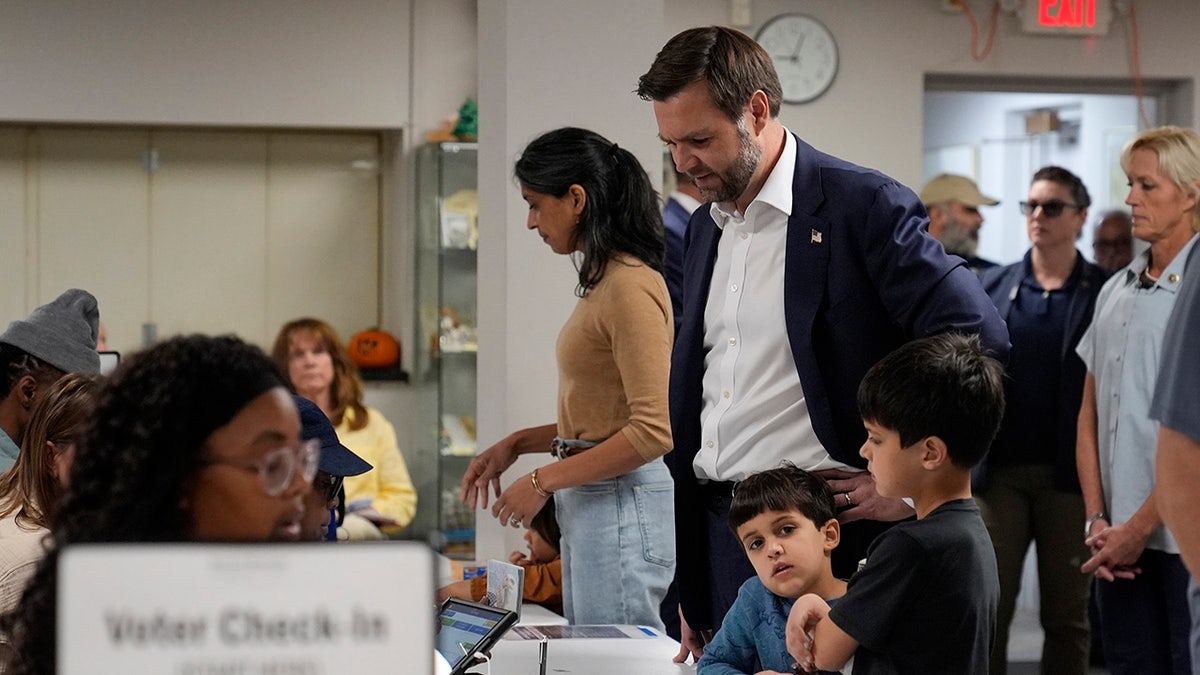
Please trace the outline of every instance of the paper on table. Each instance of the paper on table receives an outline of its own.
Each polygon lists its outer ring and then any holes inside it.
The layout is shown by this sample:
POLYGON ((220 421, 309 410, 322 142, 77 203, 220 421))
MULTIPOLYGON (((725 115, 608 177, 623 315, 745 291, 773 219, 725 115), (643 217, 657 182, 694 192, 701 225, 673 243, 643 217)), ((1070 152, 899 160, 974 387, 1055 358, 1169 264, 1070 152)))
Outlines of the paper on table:
POLYGON ((652 629, 643 626, 623 625, 552 625, 514 626, 507 636, 513 639, 534 640, 539 640, 544 637, 550 639, 573 639, 584 638, 588 639, 605 638, 628 638, 639 639, 660 637, 658 633, 652 629))

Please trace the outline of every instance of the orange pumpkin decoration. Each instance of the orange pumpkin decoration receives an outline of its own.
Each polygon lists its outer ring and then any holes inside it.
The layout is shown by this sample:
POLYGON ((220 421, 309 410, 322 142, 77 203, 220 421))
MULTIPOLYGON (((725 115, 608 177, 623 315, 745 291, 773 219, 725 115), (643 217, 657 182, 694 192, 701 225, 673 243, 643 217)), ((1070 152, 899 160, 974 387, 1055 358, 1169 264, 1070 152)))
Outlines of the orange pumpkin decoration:
POLYGON ((376 327, 355 334, 348 343, 348 351, 351 359, 359 368, 388 368, 398 365, 401 357, 401 350, 399 342, 391 334, 376 327))

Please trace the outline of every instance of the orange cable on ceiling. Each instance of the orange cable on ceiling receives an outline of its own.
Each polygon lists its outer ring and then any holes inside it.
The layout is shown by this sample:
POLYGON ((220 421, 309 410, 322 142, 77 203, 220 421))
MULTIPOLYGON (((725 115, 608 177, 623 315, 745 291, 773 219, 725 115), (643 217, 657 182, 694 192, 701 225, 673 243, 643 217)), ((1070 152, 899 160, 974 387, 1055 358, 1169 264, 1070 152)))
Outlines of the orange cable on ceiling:
POLYGON ((986 42, 982 52, 978 51, 979 33, 978 26, 973 13, 965 0, 962 0, 961 7, 968 20, 971 34, 971 55, 974 60, 979 61, 985 60, 992 49, 997 28, 1000 0, 993 1, 990 19, 991 23, 986 42))
POLYGON ((1143 129, 1149 129, 1151 125, 1146 115, 1144 101, 1144 85, 1140 68, 1137 22, 1133 3, 1131 2, 1128 9, 1131 66, 1133 70, 1134 88, 1134 94, 1137 100, 1138 116, 1143 129))

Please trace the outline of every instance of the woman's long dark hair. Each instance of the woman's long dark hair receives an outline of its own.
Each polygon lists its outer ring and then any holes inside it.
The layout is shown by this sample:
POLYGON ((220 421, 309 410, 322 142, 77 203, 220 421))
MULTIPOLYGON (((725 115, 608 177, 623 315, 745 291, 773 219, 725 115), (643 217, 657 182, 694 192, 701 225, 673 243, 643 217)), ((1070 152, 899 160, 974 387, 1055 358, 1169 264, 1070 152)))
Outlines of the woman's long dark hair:
POLYGON ((165 542, 186 540, 188 524, 187 487, 201 463, 205 443, 212 432, 228 423, 246 404, 272 387, 282 387, 282 379, 272 360, 260 349, 235 337, 194 336, 172 338, 137 354, 119 366, 99 392, 94 419, 77 450, 70 476, 70 487, 52 521, 49 549, 30 581, 17 609, 0 618, 0 630, 8 634, 14 652, 8 673, 45 675, 55 673, 56 601, 59 552, 67 545, 90 542, 165 542))
POLYGON ((616 253, 630 254, 661 274, 665 252, 663 227, 658 198, 645 171, 633 154, 594 132, 580 128, 564 127, 546 133, 533 140, 523 151, 514 168, 515 178, 528 190, 560 198, 565 196, 572 185, 581 185, 586 195, 586 203, 570 242, 582 250, 582 259, 575 259, 578 276, 576 294, 582 297, 601 280, 610 257, 616 253))

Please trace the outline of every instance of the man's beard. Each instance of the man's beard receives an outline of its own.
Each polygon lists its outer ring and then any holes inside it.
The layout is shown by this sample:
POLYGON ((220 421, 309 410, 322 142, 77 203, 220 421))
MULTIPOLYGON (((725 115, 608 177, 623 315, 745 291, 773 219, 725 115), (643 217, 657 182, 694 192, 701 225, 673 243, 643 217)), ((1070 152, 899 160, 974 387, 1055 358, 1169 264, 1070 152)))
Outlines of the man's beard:
POLYGON ((714 189, 699 188, 702 196, 708 202, 733 202, 745 192, 762 157, 762 149, 753 142, 743 120, 739 120, 738 127, 739 151, 732 165, 719 175, 721 183, 714 189))
POLYGON ((967 259, 974 257, 977 250, 978 243, 968 230, 964 229, 954 216, 950 215, 943 227, 941 240, 944 248, 948 254, 957 255, 967 259))

